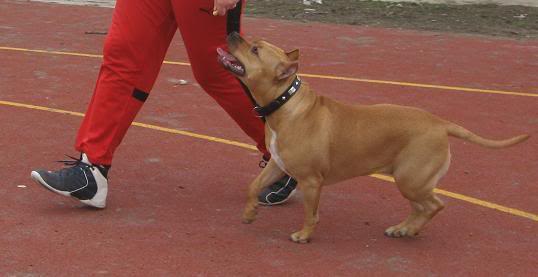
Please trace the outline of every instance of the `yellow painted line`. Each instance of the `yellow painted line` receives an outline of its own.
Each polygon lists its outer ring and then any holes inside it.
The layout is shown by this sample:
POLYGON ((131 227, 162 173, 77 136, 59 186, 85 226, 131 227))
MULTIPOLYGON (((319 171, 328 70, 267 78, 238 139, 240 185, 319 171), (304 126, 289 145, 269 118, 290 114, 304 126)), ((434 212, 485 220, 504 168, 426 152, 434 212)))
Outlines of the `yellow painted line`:
MULTIPOLYGON (((258 150, 255 146, 248 144, 230 140, 195 133, 191 132, 168 128, 158 126, 154 125, 137 122, 133 122, 132 125, 159 131, 191 137, 205 140, 225 144, 232 145, 252 150, 258 150)), ((0 105, 12 106, 31 109, 51 112, 83 117, 84 115, 83 113, 75 112, 64 110, 39 106, 24 104, 15 102, 5 101, 0 101, 0 105)))
POLYGON ((327 75, 323 75, 309 74, 305 73, 299 75, 306 77, 327 79, 359 82, 372 83, 390 85, 394 85, 414 87, 427 88, 460 91, 478 93, 494 94, 507 95, 517 96, 538 97, 538 94, 520 92, 506 91, 483 89, 479 89, 462 87, 450 86, 439 85, 425 84, 405 82, 389 81, 382 80, 362 79, 358 78, 344 77, 327 75))
POLYGON ((0 50, 14 51, 27 52, 35 53, 50 54, 61 55, 76 56, 87 57, 98 58, 102 58, 102 55, 73 52, 55 51, 50 50, 46 50, 30 49, 24 48, 6 47, 0 46, 0 50))
POLYGON ((14 102, 6 101, 1 101, 0 99, 0 105, 12 106, 17 107, 26 108, 36 110, 46 111, 50 112, 66 114, 76 116, 82 117, 85 115, 82 113, 75 112, 64 110, 58 109, 32 105, 14 102))
MULTIPOLYGON (((464 201, 480 206, 496 210, 510 214, 530 219, 534 221, 538 221, 538 215, 516 209, 507 207, 472 197, 461 194, 448 191, 436 188, 433 192, 449 197, 464 201)), ((377 178, 386 181, 390 182, 395 183, 394 178, 389 176, 378 174, 372 174, 371 177, 377 178)))
MULTIPOLYGON (((532 97, 538 97, 538 93, 531 93, 483 89, 469 88, 463 87, 427 84, 382 80, 366 79, 358 78, 327 75, 312 74, 306 73, 302 73, 298 75, 305 77, 325 79, 356 82, 371 83, 386 85, 392 85, 425 88, 465 92, 491 94, 532 97)), ((80 53, 74 52, 65 52, 59 51, 41 50, 22 48, 6 47, 0 46, 0 50, 13 51, 27 52, 49 54, 74 56, 102 58, 102 55, 80 53)), ((190 66, 190 63, 173 61, 164 61, 163 64, 190 66)))
POLYGON ((257 150, 257 148, 253 145, 248 144, 230 140, 220 138, 191 132, 174 129, 162 127, 143 123, 135 122, 134 121, 132 125, 150 129, 169 133, 182 135, 214 142, 232 145, 244 148, 251 150, 257 150))
POLYGON ((440 189, 434 189, 435 192, 442 195, 453 198, 472 203, 474 204, 503 212, 521 217, 530 219, 538 222, 538 215, 512 208, 507 207, 497 204, 475 198, 471 197, 465 195, 444 190, 440 189))
POLYGON ((190 63, 182 62, 166 61, 167 60, 163 61, 164 64, 177 65, 191 66, 190 65, 190 63))
MULTIPOLYGON (((486 201, 461 194, 439 189, 435 189, 434 191, 439 194, 456 199, 480 206, 492 209, 516 216, 526 218, 538 222, 538 215, 486 201)), ((255 146, 248 144, 216 137, 168 128, 158 126, 154 125, 136 122, 133 122, 133 125, 154 130, 191 137, 209 141, 231 145, 252 150, 258 150, 255 146)), ((31 105, 8 101, 0 101, 0 105, 18 107, 51 112, 65 114, 82 117, 85 114, 65 110, 32 105, 31 105)), ((389 176, 378 174, 372 174, 370 176, 381 180, 394 183, 395 182, 393 178, 389 176)))

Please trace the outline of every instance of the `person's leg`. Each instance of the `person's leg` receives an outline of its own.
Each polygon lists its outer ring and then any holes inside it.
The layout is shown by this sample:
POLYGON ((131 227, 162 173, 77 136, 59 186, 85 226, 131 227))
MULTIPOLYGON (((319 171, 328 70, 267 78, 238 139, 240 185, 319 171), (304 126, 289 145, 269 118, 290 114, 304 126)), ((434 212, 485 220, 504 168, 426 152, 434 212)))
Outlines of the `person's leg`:
MULTIPOLYGON (((213 8, 213 0, 200 0, 196 1, 184 0, 172 0, 173 9, 191 64, 195 78, 201 86, 237 123, 243 131, 255 141, 259 149, 267 159, 270 155, 265 146, 264 129, 264 122, 253 112, 253 104, 239 81, 222 67, 217 61, 216 47, 226 48, 226 37, 230 32, 240 32, 240 22, 243 3, 239 2, 235 9, 228 11, 227 16, 213 16, 211 12, 213 8)), ((286 176, 264 190, 259 197, 260 203, 267 205, 278 204, 285 202, 295 190, 297 183, 292 177, 286 176)))
POLYGON ((108 184, 107 173, 115 150, 120 143, 153 86, 172 38, 177 29, 171 6, 170 0, 118 0, 103 51, 104 57, 93 96, 77 136, 75 148, 82 153, 80 159, 65 163, 72 166, 56 171, 37 170, 32 172, 31 177, 46 188, 61 195, 73 197, 88 205, 100 208, 105 208, 108 184))
POLYGON ((117 0, 111 26, 106 39, 103 52, 103 61, 93 96, 77 136, 75 148, 79 151, 87 154, 89 159, 92 163, 110 165, 115 150, 121 142, 133 120, 151 91, 172 38, 177 28, 171 7, 170 0, 117 0))
POLYGON ((253 105, 238 80, 223 68, 217 61, 216 47, 225 47, 227 34, 232 31, 238 31, 241 12, 240 8, 235 12, 235 16, 230 16, 231 10, 228 16, 215 16, 211 14, 213 7, 213 0, 199 0, 195 1, 185 0, 172 0, 173 7, 176 18, 189 58, 194 76, 203 89, 225 110, 244 132, 254 140, 259 150, 264 154, 269 155, 265 147, 264 136, 264 126, 263 121, 257 118, 253 110, 253 105))

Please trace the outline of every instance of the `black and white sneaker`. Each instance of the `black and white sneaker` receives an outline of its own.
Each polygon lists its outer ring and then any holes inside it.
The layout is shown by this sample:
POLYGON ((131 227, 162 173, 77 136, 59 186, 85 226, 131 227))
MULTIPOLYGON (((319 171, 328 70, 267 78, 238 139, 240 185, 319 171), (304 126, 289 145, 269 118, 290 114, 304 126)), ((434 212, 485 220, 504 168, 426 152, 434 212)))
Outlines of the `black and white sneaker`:
POLYGON ((31 178, 46 188, 61 195, 72 197, 89 206, 103 209, 106 205, 106 200, 108 188, 107 174, 109 167, 94 165, 90 163, 86 155, 82 152, 80 160, 72 157, 73 161, 59 161, 71 167, 66 168, 56 171, 37 170, 31 172, 31 178))
POLYGON ((267 187, 259 194, 258 199, 259 204, 268 206, 281 204, 289 200, 296 191, 297 181, 291 177, 286 175, 278 181, 267 187))

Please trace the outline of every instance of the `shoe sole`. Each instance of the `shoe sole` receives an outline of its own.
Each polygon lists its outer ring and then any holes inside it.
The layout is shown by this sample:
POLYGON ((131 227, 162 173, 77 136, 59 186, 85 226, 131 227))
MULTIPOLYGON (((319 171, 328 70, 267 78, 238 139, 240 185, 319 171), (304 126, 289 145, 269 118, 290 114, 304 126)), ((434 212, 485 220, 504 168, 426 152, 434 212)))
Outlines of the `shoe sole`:
POLYGON ((99 203, 91 200, 82 200, 72 196, 70 192, 61 191, 54 188, 47 184, 38 172, 32 170, 31 174, 31 178, 36 182, 41 185, 48 190, 61 195, 64 196, 72 198, 86 205, 102 209, 106 207, 106 203, 99 203))
POLYGON ((297 190, 298 189, 294 189, 288 196, 288 197, 283 200, 282 201, 269 203, 257 201, 259 202, 257 203, 263 206, 270 206, 279 205, 284 203, 288 201, 293 197, 297 190))

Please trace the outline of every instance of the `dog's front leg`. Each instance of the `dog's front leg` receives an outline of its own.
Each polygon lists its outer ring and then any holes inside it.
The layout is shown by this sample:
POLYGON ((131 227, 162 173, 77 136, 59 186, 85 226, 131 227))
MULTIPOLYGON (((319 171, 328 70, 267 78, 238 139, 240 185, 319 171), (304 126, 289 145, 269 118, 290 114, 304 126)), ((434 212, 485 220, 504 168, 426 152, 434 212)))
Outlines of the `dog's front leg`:
POLYGON ((256 216, 256 209, 258 205, 258 196, 262 189, 275 182, 282 178, 285 174, 277 165, 273 160, 270 160, 266 166, 262 171, 256 178, 249 186, 248 191, 248 197, 246 206, 243 215, 243 223, 250 223, 254 221, 256 216))
POLYGON ((313 180, 306 181, 298 180, 299 188, 303 191, 304 199, 304 208, 305 216, 303 229, 291 235, 291 240, 298 243, 308 243, 310 237, 319 221, 319 212, 318 212, 321 189, 321 181, 317 181, 313 180))

